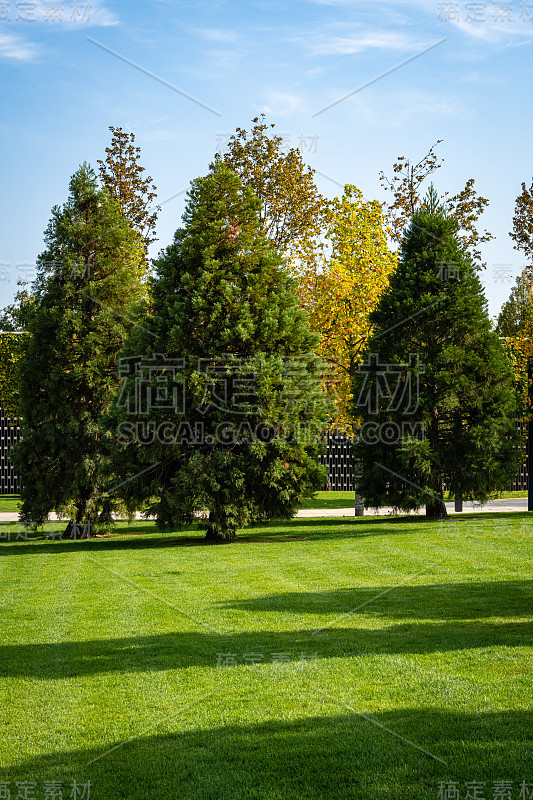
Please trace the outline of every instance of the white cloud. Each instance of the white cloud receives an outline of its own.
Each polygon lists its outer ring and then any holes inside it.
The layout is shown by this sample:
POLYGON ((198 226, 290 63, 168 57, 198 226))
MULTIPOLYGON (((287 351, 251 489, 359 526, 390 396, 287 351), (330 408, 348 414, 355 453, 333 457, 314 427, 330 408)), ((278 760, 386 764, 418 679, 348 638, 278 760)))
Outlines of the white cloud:
POLYGON ((37 45, 16 34, 6 33, 0 30, 0 58, 5 59, 22 62, 33 61, 36 57, 38 53, 37 45))
POLYGON ((501 43, 505 39, 511 37, 524 37, 524 35, 530 35, 533 30, 533 25, 525 21, 522 22, 517 19, 508 23, 499 23, 488 18, 486 20, 477 22, 465 18, 447 23, 453 25, 463 33, 472 38, 483 42, 497 44, 501 43))
POLYGON ((465 119, 468 112, 460 98, 454 97, 435 98, 435 96, 426 92, 405 90, 400 92, 388 92, 379 97, 357 95, 349 100, 353 107, 352 114, 367 125, 394 130, 399 130, 416 125, 422 120, 427 121, 428 117, 443 118, 465 119))
POLYGON ((279 117, 290 114, 296 111, 302 111, 305 104, 304 99, 298 95, 274 90, 270 90, 267 95, 265 104, 261 107, 257 106, 258 110, 267 114, 271 114, 279 117))
POLYGON ((211 42, 224 43, 233 43, 237 41, 239 37, 234 31, 225 29, 207 28, 201 28, 199 29, 195 29, 194 33, 201 38, 211 42))
MULTIPOLYGON (((337 7, 339 13, 347 13, 345 29, 353 26, 353 17, 348 18, 348 12, 357 11, 360 41, 357 33, 343 32, 336 36, 329 35, 327 30, 311 34, 311 40, 315 40, 316 53, 346 54, 356 53, 372 47, 400 49, 402 38, 398 30, 419 21, 435 23, 434 33, 445 36, 454 30, 476 42, 499 45, 506 40, 531 36, 533 29, 533 16, 530 3, 523 2, 513 3, 490 2, 471 3, 466 0, 448 3, 437 0, 361 0, 356 4, 351 0, 300 0, 300 2, 321 6, 337 7), (389 27, 394 19, 394 30, 389 33, 382 29, 385 20, 389 27), (361 26, 361 19, 367 20, 367 25, 361 26), (374 35, 373 28, 379 32, 374 35), (328 49, 328 34, 330 41, 328 49)), ((334 27, 341 28, 342 22, 334 27)))
MULTIPOLYGON (((323 33, 317 35, 307 43, 313 55, 346 55, 360 53, 370 50, 381 50, 402 52, 409 51, 415 51, 428 43, 417 42, 410 36, 397 31, 367 30, 340 35, 323 33)), ((305 44, 306 40, 302 39, 300 41, 305 44)))

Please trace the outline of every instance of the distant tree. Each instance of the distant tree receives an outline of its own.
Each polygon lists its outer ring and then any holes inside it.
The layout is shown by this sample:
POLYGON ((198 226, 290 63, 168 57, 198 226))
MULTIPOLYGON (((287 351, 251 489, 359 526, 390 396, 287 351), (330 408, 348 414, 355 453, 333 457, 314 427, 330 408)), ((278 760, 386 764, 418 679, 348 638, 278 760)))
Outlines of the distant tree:
POLYGON ((301 305, 309 314, 311 328, 321 336, 320 354, 328 362, 323 384, 336 404, 330 423, 331 429, 344 430, 350 425, 351 381, 369 332, 368 315, 386 285, 387 278, 397 259, 389 250, 380 205, 375 201, 365 201, 356 186, 346 185, 343 197, 328 201, 319 193, 314 181, 314 170, 305 164, 298 149, 284 150, 283 137, 273 134, 274 125, 267 125, 263 115, 253 120, 254 126, 250 134, 240 128, 230 139, 225 161, 255 193, 262 202, 259 214, 263 231, 284 255, 288 271, 297 281, 296 289, 301 305))
POLYGON ((515 243, 515 249, 520 250, 524 252, 529 262, 529 266, 533 266, 533 178, 529 188, 524 181, 522 184, 522 191, 516 200, 515 209, 515 214, 513 220, 513 230, 510 234, 515 243))
POLYGON ((498 318, 498 332, 505 337, 519 337, 533 340, 533 267, 526 267, 516 281, 509 298, 503 305, 498 318))
POLYGON ((260 200, 259 217, 262 230, 284 256, 293 272, 297 270, 299 262, 312 256, 320 245, 319 239, 323 229, 326 206, 325 198, 319 193, 314 180, 314 170, 305 164, 298 149, 291 148, 285 152, 282 137, 270 132, 274 124, 266 125, 263 114, 253 119, 254 126, 250 133, 239 127, 229 140, 227 152, 224 156, 224 161, 240 178, 243 184, 251 187, 254 193, 260 200))
POLYGON ((369 316, 388 284, 389 277, 397 263, 397 255, 389 250, 381 206, 377 201, 366 201, 356 186, 346 185, 343 196, 328 203, 326 238, 328 242, 328 254, 311 265, 299 275, 298 292, 302 306, 309 310, 311 328, 321 335, 320 354, 327 362, 325 384, 329 396, 335 399, 335 412, 330 424, 331 429, 347 432, 352 428, 352 384, 371 332, 369 316))
POLYGON ((510 362, 498 337, 492 329, 482 288, 472 263, 459 238, 457 221, 441 206, 432 188, 420 209, 416 210, 402 243, 399 264, 390 279, 390 285, 369 317, 374 329, 368 345, 367 361, 354 384, 354 414, 360 414, 359 438, 354 448, 358 488, 368 506, 390 505, 407 511, 425 504, 427 517, 445 517, 444 489, 473 500, 485 501, 491 493, 505 488, 514 477, 524 446, 516 430, 518 404, 510 362))
POLYGON ((0 331, 20 331, 25 330, 27 322, 28 315, 32 306, 33 300, 32 294, 25 288, 23 287, 16 292, 13 302, 0 311, 0 331))
POLYGON ((500 336, 504 337, 513 359, 516 379, 523 397, 527 397, 527 357, 533 358, 533 179, 531 186, 527 187, 526 183, 522 183, 522 190, 516 200, 511 237, 515 241, 514 248, 524 253, 528 262, 517 279, 509 298, 503 305, 498 318, 497 329, 500 336))
POLYGON ((259 201, 228 166, 218 160, 207 177, 195 179, 190 190, 182 228, 177 230, 173 242, 155 262, 155 275, 150 287, 152 313, 130 336, 122 352, 123 385, 107 423, 117 440, 112 466, 119 484, 118 492, 131 509, 148 503, 147 512, 155 515, 162 529, 190 523, 203 513, 207 540, 234 539, 236 527, 258 520, 291 517, 303 499, 325 483, 325 471, 317 462, 317 435, 325 425, 328 411, 319 385, 321 366, 315 352, 318 343, 294 294, 294 283, 284 268, 281 256, 262 230, 259 201))
POLYGON ((144 246, 146 267, 148 262, 148 247, 156 241, 155 229, 159 207, 152 204, 157 195, 151 176, 143 177, 144 168, 139 163, 141 149, 135 146, 135 134, 123 132, 121 127, 110 126, 112 137, 111 146, 106 148, 106 161, 98 160, 100 180, 107 189, 111 197, 119 203, 122 214, 141 238, 144 246))
MULTIPOLYGON (((422 185, 429 176, 442 166, 444 159, 440 160, 433 149, 443 140, 438 140, 418 163, 413 164, 407 157, 401 155, 393 166, 393 177, 389 179, 380 171, 380 178, 383 188, 393 193, 394 201, 389 204, 386 219, 392 233, 393 240, 399 243, 414 214, 423 205, 422 185)), ((487 266, 481 262, 480 245, 495 237, 487 231, 479 232, 475 224, 489 202, 486 198, 478 195, 474 188, 474 179, 470 178, 461 191, 450 197, 447 192, 441 201, 449 214, 458 222, 458 238, 481 268, 487 266)))
POLYGON ((102 471, 107 455, 107 445, 99 430, 99 418, 106 409, 117 385, 117 354, 133 321, 133 308, 142 296, 142 274, 143 246, 139 236, 124 219, 117 203, 110 198, 106 190, 98 188, 95 173, 85 163, 70 180, 70 197, 62 208, 55 206, 45 235, 46 249, 38 258, 38 273, 26 325, 28 337, 20 369, 20 411, 22 415, 22 439, 13 452, 15 467, 21 481, 22 517, 40 525, 52 510, 62 512, 70 521, 67 531, 72 533, 74 526, 94 522, 105 507, 102 471))
POLYGON ((527 371, 527 364, 528 358, 533 358, 533 268, 526 267, 516 281, 509 298, 503 305, 498 318, 497 331, 507 344, 513 362, 516 384, 525 400, 528 394, 527 371))

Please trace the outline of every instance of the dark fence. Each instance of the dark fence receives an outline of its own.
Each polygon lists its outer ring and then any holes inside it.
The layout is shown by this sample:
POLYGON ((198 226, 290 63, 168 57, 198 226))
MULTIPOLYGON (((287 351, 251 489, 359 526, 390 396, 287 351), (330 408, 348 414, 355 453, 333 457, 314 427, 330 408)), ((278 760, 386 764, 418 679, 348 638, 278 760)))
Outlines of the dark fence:
MULTIPOLYGON (((351 473, 349 460, 350 438, 333 434, 327 434, 327 451, 325 455, 320 457, 320 462, 328 467, 328 479, 325 489, 329 490, 354 491, 355 487, 351 473)), ((0 409, 0 495, 19 493, 19 482, 9 461, 8 454, 10 447, 18 441, 20 434, 18 419, 10 419, 3 416, 0 409)), ((527 490, 527 465, 524 460, 519 474, 509 490, 527 490)))
POLYGON ((355 491, 354 483, 350 468, 350 449, 351 441, 349 437, 342 436, 335 434, 327 433, 327 450, 325 454, 319 457, 320 463, 328 467, 328 477, 325 489, 333 491, 355 491))
MULTIPOLYGON (((320 457, 320 462, 328 467, 328 477, 327 484, 324 488, 328 490, 341 491, 355 491, 355 487, 349 464, 350 438, 328 432, 327 441, 327 453, 320 457)), ((516 478, 509 488, 510 491, 527 490, 527 463, 525 459, 516 478)), ((517 422, 519 430, 524 431, 526 427, 526 423, 517 422)))
MULTIPOLYGON (((518 475, 516 479, 513 483, 510 488, 511 491, 523 490, 527 490, 528 486, 528 468, 527 459, 525 458, 522 464, 518 475)), ((527 422, 518 422, 517 427, 521 433, 527 433, 527 422)), ((525 450, 527 454, 527 440, 525 450)))
POLYGON ((19 484, 18 479, 10 463, 8 455, 9 449, 19 440, 20 432, 18 419, 5 418, 0 409, 0 495, 15 494, 19 494, 19 484))

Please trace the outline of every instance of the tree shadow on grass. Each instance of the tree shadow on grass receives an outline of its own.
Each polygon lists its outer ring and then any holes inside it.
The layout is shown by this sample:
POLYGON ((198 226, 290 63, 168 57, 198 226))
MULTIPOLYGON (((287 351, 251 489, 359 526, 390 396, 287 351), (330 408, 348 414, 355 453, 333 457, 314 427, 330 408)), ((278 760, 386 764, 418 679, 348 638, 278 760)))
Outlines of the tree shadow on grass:
POLYGON ((325 592, 304 592, 274 593, 248 599, 220 602, 221 607, 238 609, 243 611, 306 614, 342 614, 359 608, 365 616, 411 619, 471 619, 507 617, 533 619, 533 580, 506 581, 452 582, 424 585, 401 585, 340 588, 325 592))
POLYGON ((0 646, 0 677, 27 677, 43 680, 62 680, 107 673, 154 673, 200 666, 220 670, 220 681, 224 680, 225 671, 248 665, 256 659, 258 668, 266 667, 277 656, 289 662, 312 662, 315 667, 318 660, 336 658, 357 658, 370 655, 421 654, 501 647, 529 647, 533 638, 533 624, 529 622, 490 623, 469 620, 437 623, 404 623, 375 629, 346 627, 228 633, 192 632, 176 632, 154 635, 48 643, 6 645, 0 646))
MULTIPOLYGON (((517 798, 522 781, 533 781, 531 770, 533 719, 531 712, 457 713, 439 709, 404 708, 367 714, 367 718, 342 708, 343 702, 327 695, 325 702, 333 714, 247 724, 201 725, 206 713, 211 721, 229 693, 221 690, 188 706, 182 697, 149 720, 138 719, 125 726, 124 738, 107 739, 106 745, 61 751, 22 760, 2 772, 2 781, 64 781, 66 797, 72 781, 91 782, 90 800, 160 800, 164 798, 191 800, 341 800, 427 800, 438 796, 440 782, 458 781, 462 798, 466 794, 465 782, 480 781, 487 785, 482 797, 492 797, 493 781, 511 780, 517 798)), ((235 716, 249 718, 251 710, 242 691, 241 707, 238 696, 232 698, 235 716)))
MULTIPOLYGON (((462 517, 451 517, 437 522, 420 517, 406 516, 401 517, 351 518, 302 518, 258 524, 239 531, 236 540, 221 543, 217 546, 243 546, 247 544, 256 544, 347 539, 359 539, 368 537, 425 533, 432 524, 439 524, 438 533, 445 536, 447 532, 458 535, 464 526, 466 532, 469 525, 487 524, 496 519, 501 525, 507 520, 523 520, 524 512, 472 514, 462 517)), ((14 541, 21 523, 1 523, 2 527, 11 526, 11 541, 0 540, 0 556, 29 554, 33 555, 72 552, 119 550, 184 546, 214 547, 204 539, 204 531, 196 525, 186 526, 180 531, 162 533, 151 523, 136 523, 129 529, 116 529, 110 537, 78 540, 56 540, 44 538, 43 534, 31 535, 29 540, 14 541)))

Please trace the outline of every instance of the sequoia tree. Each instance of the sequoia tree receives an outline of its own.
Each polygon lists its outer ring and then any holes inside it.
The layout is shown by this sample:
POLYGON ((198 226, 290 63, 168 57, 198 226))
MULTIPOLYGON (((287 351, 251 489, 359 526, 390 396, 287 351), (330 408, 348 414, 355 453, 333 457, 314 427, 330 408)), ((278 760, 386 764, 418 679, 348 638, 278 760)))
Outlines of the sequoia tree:
POLYGON ((152 313, 130 335, 121 355, 123 382, 108 424, 116 439, 113 467, 120 494, 131 508, 145 504, 146 513, 155 515, 160 528, 192 523, 199 516, 209 541, 235 537, 235 528, 262 519, 291 517, 303 499, 325 483, 324 469, 317 464, 318 438, 328 414, 320 386, 320 362, 315 353, 319 338, 310 331, 305 312, 298 307, 293 281, 283 266, 282 256, 262 230, 259 200, 229 167, 217 160, 208 175, 192 182, 182 227, 176 231, 173 241, 155 262, 155 275, 150 286, 152 313))
POLYGON ((521 440, 516 431, 518 404, 510 362, 502 343, 492 329, 482 288, 469 254, 458 238, 458 222, 442 208, 434 191, 430 190, 421 210, 416 210, 402 243, 398 268, 391 276, 390 285, 369 317, 373 327, 365 364, 354 382, 354 414, 361 418, 354 453, 358 486, 367 506, 391 505, 405 511, 425 505, 427 517, 445 516, 444 491, 482 502, 493 492, 504 489, 512 481, 521 458, 521 440))
POLYGON ((107 190, 98 188, 96 175, 85 163, 70 180, 70 195, 63 207, 54 207, 51 220, 45 233, 46 250, 38 257, 38 274, 33 286, 33 300, 27 308, 25 352, 20 365, 20 389, 19 406, 22 417, 22 439, 13 452, 16 471, 21 479, 22 517, 38 525, 55 509, 70 519, 69 530, 75 533, 75 526, 94 522, 104 508, 102 467, 106 459, 106 445, 99 429, 99 420, 116 389, 116 358, 133 319, 133 308, 142 296, 143 243, 122 215, 119 205, 109 197, 107 190))

